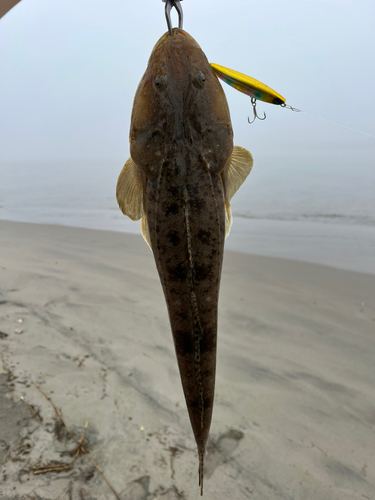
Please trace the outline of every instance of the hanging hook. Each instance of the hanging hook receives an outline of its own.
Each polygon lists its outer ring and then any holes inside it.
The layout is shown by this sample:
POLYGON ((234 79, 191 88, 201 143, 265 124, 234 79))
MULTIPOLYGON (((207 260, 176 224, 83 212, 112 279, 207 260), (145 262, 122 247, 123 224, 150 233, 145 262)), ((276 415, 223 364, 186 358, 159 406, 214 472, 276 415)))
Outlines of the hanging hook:
POLYGON ((179 19, 179 29, 183 29, 183 12, 182 7, 180 3, 180 0, 161 0, 166 3, 165 10, 165 15, 169 32, 170 36, 173 36, 173 32, 171 19, 170 12, 173 7, 177 10, 179 19))
POLYGON ((256 106, 256 98, 252 97, 251 99, 251 103, 253 107, 253 110, 254 118, 251 122, 248 116, 248 120, 249 124, 253 124, 257 117, 260 120, 264 120, 266 119, 266 115, 264 111, 264 117, 262 118, 259 117, 257 113, 256 106))

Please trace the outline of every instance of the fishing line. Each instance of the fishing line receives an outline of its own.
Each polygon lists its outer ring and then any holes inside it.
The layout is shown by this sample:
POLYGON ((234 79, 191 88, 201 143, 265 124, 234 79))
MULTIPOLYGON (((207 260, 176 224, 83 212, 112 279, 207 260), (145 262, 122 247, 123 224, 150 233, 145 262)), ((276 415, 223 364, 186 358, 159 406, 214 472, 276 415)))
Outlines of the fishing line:
POLYGON ((322 117, 303 110, 298 110, 294 107, 293 111, 300 112, 307 114, 316 118, 341 127, 370 137, 375 138, 375 135, 370 134, 354 128, 347 126, 331 120, 322 117))
MULTIPOLYGON (((298 112, 307 114, 313 117, 324 121, 347 129, 370 137, 375 138, 375 136, 366 132, 353 128, 337 122, 327 119, 317 115, 311 113, 288 105, 285 103, 279 105, 284 108, 289 109, 295 112, 298 112)), ((256 117, 257 118, 262 120, 265 118, 259 118, 256 111, 256 100, 252 98, 252 103, 254 110, 254 120, 252 121, 251 122, 248 118, 249 123, 253 123, 256 117)))
MULTIPOLYGON (((295 112, 299 112, 307 114, 316 118, 327 122, 356 132, 370 137, 375 138, 375 136, 371 134, 362 131, 333 121, 322 117, 311 113, 291 106, 286 104, 287 103, 284 103, 280 105, 281 107, 289 109, 295 112)), ((254 104, 252 100, 252 104, 254 108, 254 104)))
MULTIPOLYGON (((324 121, 347 129, 370 137, 375 138, 375 136, 366 132, 365 132, 328 119, 322 117, 300 109, 287 105, 284 101, 280 106, 284 108, 289 109, 295 112, 304 113, 309 115, 313 117, 324 121)), ((265 118, 261 118, 257 115, 256 106, 256 99, 252 98, 252 100, 251 100, 254 112, 254 120, 252 121, 251 122, 248 118, 249 123, 253 123, 256 117, 257 118, 262 120, 265 118)))

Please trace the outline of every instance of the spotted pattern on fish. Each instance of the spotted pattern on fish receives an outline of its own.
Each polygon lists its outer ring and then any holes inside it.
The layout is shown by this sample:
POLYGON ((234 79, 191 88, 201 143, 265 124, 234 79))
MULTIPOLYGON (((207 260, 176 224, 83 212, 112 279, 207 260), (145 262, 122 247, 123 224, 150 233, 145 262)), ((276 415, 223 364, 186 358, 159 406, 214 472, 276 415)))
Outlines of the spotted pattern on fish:
POLYGON ((181 379, 190 419, 198 448, 200 485, 203 489, 203 460, 212 417, 215 384, 218 298, 224 247, 226 211, 225 205, 224 170, 233 149, 233 134, 227 102, 223 90, 206 57, 194 39, 184 31, 175 29, 174 36, 164 35, 157 43, 151 55, 147 69, 138 87, 133 106, 130 135, 130 152, 143 186, 142 195, 143 209, 130 209, 147 220, 147 239, 152 249, 166 300, 181 379))

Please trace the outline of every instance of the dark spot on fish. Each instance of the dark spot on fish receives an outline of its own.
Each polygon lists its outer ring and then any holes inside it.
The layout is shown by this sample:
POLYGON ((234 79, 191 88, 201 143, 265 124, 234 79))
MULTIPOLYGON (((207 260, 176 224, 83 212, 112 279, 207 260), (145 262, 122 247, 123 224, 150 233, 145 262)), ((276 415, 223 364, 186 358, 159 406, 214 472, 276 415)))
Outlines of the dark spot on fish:
POLYGON ((196 184, 198 183, 187 184, 187 188, 189 195, 193 197, 194 199, 199 193, 199 186, 196 184))
POLYGON ((214 335, 209 333, 208 329, 206 327, 206 330, 205 334, 202 338, 201 340, 200 347, 201 355, 205 354, 206 353, 215 352, 216 350, 217 341, 214 335))
POLYGON ((172 230, 167 235, 167 237, 169 241, 173 246, 177 246, 178 245, 180 241, 180 237, 178 231, 172 230))
POLYGON ((204 407, 206 411, 207 411, 213 407, 213 399, 211 398, 204 398, 204 407))
MULTIPOLYGON (((205 410, 208 410, 212 408, 213 404, 213 399, 211 398, 204 398, 203 402, 203 406, 205 410)), ((201 406, 202 401, 199 396, 199 398, 193 400, 191 404, 189 405, 193 408, 200 408, 201 406)))
POLYGON ((188 317, 186 313, 184 312, 178 312, 177 315, 181 320, 187 320, 188 317))
POLYGON ((183 131, 179 134, 173 137, 173 140, 174 144, 179 144, 177 145, 184 144, 186 140, 185 136, 185 132, 183 131))
POLYGON ((181 356, 192 354, 195 350, 195 346, 193 338, 188 331, 182 330, 178 330, 174 333, 175 345, 177 355, 183 355, 181 356))
POLYGON ((197 237, 197 239, 201 242, 205 244, 211 243, 210 242, 211 236, 211 232, 206 231, 202 229, 198 232, 197 237))
POLYGON ((197 281, 201 281, 205 280, 209 278, 213 278, 212 267, 212 265, 204 266, 206 265, 199 265, 195 264, 194 269, 194 277, 197 281))
POLYGON ((189 406, 194 409, 199 408, 200 408, 201 400, 202 399, 198 398, 196 399, 192 399, 189 406))
POLYGON ((171 205, 170 205, 166 208, 165 213, 166 216, 172 215, 176 215, 178 213, 179 209, 179 208, 178 204, 173 204, 171 205))
POLYGON ((168 192, 171 196, 171 197, 175 198, 179 198, 182 193, 184 188, 171 186, 168 186, 168 192))
POLYGON ((167 267, 168 274, 171 281, 178 281, 182 282, 186 281, 188 274, 187 264, 179 263, 177 266, 173 267, 167 267))
POLYGON ((206 207, 206 201, 202 198, 195 198, 194 203, 194 208, 200 211, 205 209, 206 207))
MULTIPOLYGON (((162 253, 162 255, 166 253, 166 246, 163 244, 159 244, 158 246, 158 250, 161 255, 162 253)), ((171 257, 169 261, 170 263, 171 261, 171 257)))

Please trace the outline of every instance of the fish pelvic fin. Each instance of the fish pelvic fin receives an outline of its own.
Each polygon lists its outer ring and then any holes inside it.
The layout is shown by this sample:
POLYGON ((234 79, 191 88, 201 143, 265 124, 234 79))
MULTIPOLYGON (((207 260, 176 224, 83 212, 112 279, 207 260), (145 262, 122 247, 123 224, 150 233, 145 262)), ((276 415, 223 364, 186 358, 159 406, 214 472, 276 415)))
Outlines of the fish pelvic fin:
POLYGON ((230 201, 252 170, 253 164, 253 157, 249 151, 239 146, 234 146, 232 154, 230 156, 224 169, 225 203, 225 238, 229 235, 232 223, 232 217, 230 205, 230 201))
POLYGON ((232 223, 232 216, 230 204, 228 200, 226 198, 225 200, 225 237, 226 239, 229 234, 231 229, 232 223))
POLYGON ((142 172, 130 156, 124 166, 118 178, 116 190, 116 196, 118 204, 122 213, 134 221, 138 220, 145 216, 144 209, 144 184, 142 172))
POLYGON ((141 220, 141 229, 142 235, 144 239, 148 245, 151 250, 152 250, 150 237, 149 232, 148 224, 146 216, 143 216, 141 220))

